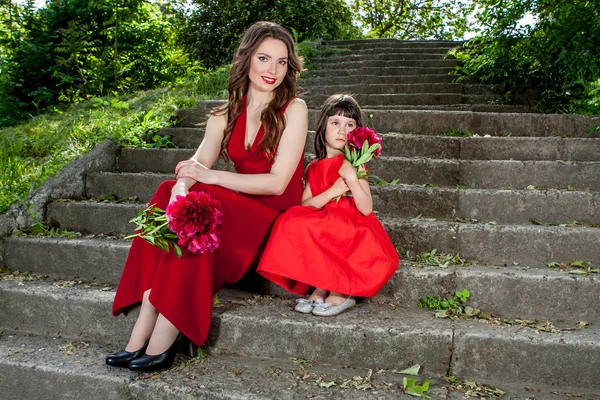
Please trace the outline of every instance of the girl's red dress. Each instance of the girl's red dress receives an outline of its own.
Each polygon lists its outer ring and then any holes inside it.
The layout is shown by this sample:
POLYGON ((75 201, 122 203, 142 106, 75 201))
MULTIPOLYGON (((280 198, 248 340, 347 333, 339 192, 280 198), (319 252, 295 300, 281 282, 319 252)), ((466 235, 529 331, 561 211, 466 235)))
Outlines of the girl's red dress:
MULTIPOLYGON (((207 338, 212 314, 213 296, 224 283, 233 283, 239 280, 258 260, 275 219, 285 210, 300 203, 302 194, 303 156, 300 161, 284 193, 280 196, 268 195, 261 196, 238 193, 219 186, 196 183, 190 191, 207 191, 222 204, 223 212, 220 247, 213 253, 196 255, 184 250, 181 259, 177 258, 172 250, 167 253, 139 238, 134 238, 114 300, 113 315, 119 315, 133 305, 140 302, 145 291, 151 289, 149 302, 179 330, 197 345, 203 344, 207 338)), ((238 118, 227 148, 230 159, 234 162, 236 171, 242 174, 269 173, 272 165, 258 144, 265 132, 262 125, 249 152, 244 148, 246 125, 246 99, 244 98, 242 111, 238 118)), ((169 180, 161 183, 150 203, 164 209, 168 204, 175 181, 169 180)))
MULTIPOLYGON (((374 296, 395 272, 399 264, 399 258, 393 245, 384 229, 373 213, 366 217, 358 211, 352 197, 342 197, 339 202, 331 201, 321 209, 305 206, 292 207, 276 221, 257 270, 262 275, 293 293, 304 295, 314 287, 353 296, 368 297, 374 296)), ((310 164, 307 171, 307 177, 313 197, 330 188, 339 177, 339 170, 344 159, 343 155, 323 159, 310 164)))

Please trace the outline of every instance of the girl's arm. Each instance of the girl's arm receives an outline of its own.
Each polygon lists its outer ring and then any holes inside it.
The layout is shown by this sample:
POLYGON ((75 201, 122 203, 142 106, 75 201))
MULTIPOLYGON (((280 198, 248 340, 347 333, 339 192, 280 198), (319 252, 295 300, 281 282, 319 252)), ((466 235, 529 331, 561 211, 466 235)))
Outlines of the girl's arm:
MULTIPOLYGON (((356 175, 356 170, 349 161, 344 160, 343 164, 339 171, 340 174, 344 179, 350 190, 357 208, 362 214, 366 216, 372 213, 373 209, 373 204, 369 184, 367 179, 358 179, 356 175)), ((364 171, 364 165, 359 168, 364 171)))
POLYGON ((340 196, 350 190, 349 189, 344 180, 340 177, 331 187, 313 198, 309 183, 307 182, 306 186, 303 192, 301 205, 306 206, 317 208, 322 208, 334 198, 340 196))
MULTIPOLYGON (((204 145, 208 138, 205 134, 205 139, 192 159, 179 163, 176 169, 177 178, 190 178, 201 183, 217 185, 248 194, 263 195, 279 195, 283 193, 299 163, 304 149, 308 126, 308 114, 305 102, 301 99, 297 99, 288 106, 285 114, 286 120, 286 126, 279 144, 275 161, 269 173, 257 174, 241 174, 224 171, 218 171, 209 169, 218 157, 224 129, 220 130, 220 141, 216 139, 216 133, 210 132, 211 138, 205 147, 204 145), (198 165, 196 161, 203 165, 198 165)), ((207 135, 210 128, 207 124, 207 135)))

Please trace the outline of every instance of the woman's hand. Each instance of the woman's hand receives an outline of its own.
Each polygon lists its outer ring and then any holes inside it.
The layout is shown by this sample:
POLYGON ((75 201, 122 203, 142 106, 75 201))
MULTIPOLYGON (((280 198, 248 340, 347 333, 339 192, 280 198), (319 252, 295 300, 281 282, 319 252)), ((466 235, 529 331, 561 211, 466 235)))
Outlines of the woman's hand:
POLYGON ((341 167, 340 166, 339 172, 340 176, 347 182, 349 183, 353 182, 357 180, 357 172, 356 170, 349 161, 345 160, 344 160, 341 167))
POLYGON ((350 190, 344 179, 343 180, 340 176, 328 190, 329 192, 328 194, 331 199, 341 196, 346 193, 350 190))
POLYGON ((184 178, 190 178, 202 183, 207 184, 215 184, 215 178, 212 170, 209 169, 200 163, 192 159, 179 162, 176 167, 175 171, 177 175, 177 179, 184 178))

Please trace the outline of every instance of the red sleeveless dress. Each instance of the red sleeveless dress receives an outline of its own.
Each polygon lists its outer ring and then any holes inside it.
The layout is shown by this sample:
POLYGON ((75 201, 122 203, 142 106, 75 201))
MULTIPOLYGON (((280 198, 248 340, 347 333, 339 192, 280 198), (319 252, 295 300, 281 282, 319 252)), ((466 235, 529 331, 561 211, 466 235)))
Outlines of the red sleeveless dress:
MULTIPOLYGON (((197 255, 184 250, 181 259, 177 258, 172 250, 167 253, 139 238, 134 238, 114 300, 113 315, 119 315, 133 305, 140 302, 145 291, 152 288, 149 299, 152 305, 185 335, 197 345, 203 344, 207 338, 211 322, 213 296, 223 284, 236 282, 258 261, 270 230, 276 218, 285 210, 300 203, 302 194, 303 156, 300 161, 283 195, 249 195, 235 192, 219 186, 196 183, 189 191, 206 191, 221 202, 223 213, 220 246, 214 253, 197 255)), ((237 172, 243 174, 268 173, 273 165, 258 145, 264 133, 262 125, 249 152, 244 148, 246 125, 246 102, 244 98, 242 111, 238 118, 227 148, 229 157, 233 161, 237 172)), ((161 183, 150 203, 166 209, 175 180, 169 180, 161 183)))
MULTIPOLYGON (((339 202, 331 201, 324 207, 319 209, 307 206, 296 206, 285 212, 276 222, 260 262, 257 272, 272 281, 293 293, 304 295, 313 287, 354 296, 367 297, 375 296, 396 270, 399 264, 399 258, 393 245, 384 229, 374 214, 365 216, 358 211, 352 197, 342 197, 339 202)), ((313 162, 308 166, 307 177, 313 197, 330 188, 339 177, 339 170, 344 159, 342 155, 313 162)))

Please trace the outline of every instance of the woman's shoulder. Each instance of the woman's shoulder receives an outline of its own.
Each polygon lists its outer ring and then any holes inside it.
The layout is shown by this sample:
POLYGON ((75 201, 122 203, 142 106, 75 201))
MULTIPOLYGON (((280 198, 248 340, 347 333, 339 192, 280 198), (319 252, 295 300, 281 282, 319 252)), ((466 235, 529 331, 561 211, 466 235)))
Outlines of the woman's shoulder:
POLYGON ((211 114, 207 122, 207 125, 210 125, 216 128, 221 128, 225 129, 227 125, 228 118, 227 113, 222 113, 224 114, 211 114))
POLYGON ((294 116, 299 116, 304 114, 308 115, 308 109, 306 104, 304 100, 296 97, 290 101, 286 107, 285 114, 287 117, 294 116))

